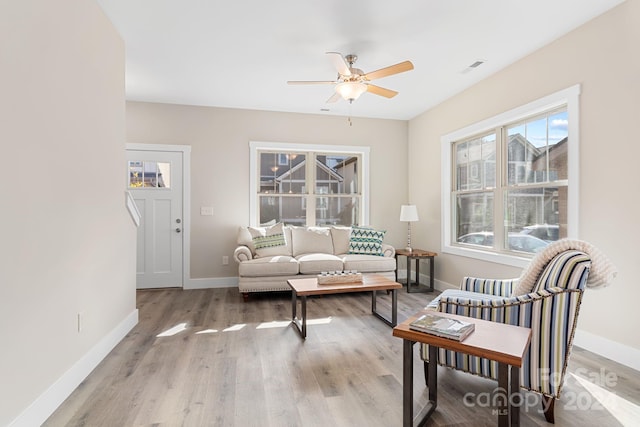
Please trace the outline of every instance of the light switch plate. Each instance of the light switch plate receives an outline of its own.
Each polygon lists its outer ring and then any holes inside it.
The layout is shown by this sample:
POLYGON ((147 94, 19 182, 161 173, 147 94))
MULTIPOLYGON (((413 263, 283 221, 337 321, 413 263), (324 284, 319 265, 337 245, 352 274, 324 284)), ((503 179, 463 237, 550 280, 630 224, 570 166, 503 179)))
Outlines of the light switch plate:
POLYGON ((201 216, 213 216, 213 207, 201 207, 201 208, 200 212, 201 216))

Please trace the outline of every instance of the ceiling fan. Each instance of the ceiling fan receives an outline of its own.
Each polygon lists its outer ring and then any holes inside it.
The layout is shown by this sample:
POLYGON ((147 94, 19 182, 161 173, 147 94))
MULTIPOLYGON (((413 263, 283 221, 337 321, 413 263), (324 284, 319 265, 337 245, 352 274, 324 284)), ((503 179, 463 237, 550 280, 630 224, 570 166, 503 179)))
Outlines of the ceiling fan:
POLYGON ((335 84, 335 92, 327 101, 327 103, 333 103, 342 98, 351 103, 366 91, 376 95, 391 98, 398 94, 398 92, 368 83, 374 80, 411 70, 415 67, 409 60, 365 74, 362 70, 353 67, 358 57, 354 54, 350 54, 345 56, 336 52, 326 52, 338 73, 336 81, 288 81, 287 83, 293 85, 324 84, 335 84))

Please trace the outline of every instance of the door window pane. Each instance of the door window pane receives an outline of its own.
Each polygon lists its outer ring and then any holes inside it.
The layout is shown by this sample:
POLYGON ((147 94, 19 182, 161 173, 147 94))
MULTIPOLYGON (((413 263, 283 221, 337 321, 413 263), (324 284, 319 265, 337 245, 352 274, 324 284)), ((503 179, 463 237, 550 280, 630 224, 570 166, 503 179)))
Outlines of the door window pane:
POLYGON ((170 188, 171 172, 170 163, 149 161, 129 161, 129 171, 128 184, 129 188, 170 188))

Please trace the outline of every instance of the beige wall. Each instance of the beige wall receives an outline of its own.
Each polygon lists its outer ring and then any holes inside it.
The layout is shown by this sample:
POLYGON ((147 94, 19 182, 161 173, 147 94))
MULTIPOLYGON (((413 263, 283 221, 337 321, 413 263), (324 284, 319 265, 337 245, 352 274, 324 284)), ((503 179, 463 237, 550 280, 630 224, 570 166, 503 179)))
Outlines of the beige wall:
MULTIPOLYGON (((124 207, 125 164, 124 147, 124 43, 93 0, 22 0, 0 2, 0 136, 4 162, 0 169, 1 221, 3 228, 0 275, 0 425, 9 425, 119 324, 135 310, 135 229, 124 207), (77 332, 77 315, 81 311, 84 316, 83 331, 77 332)), ((32 419, 29 425, 40 424, 32 419)))
POLYGON ((371 226, 388 230, 385 242, 396 245, 402 244, 405 230, 402 223, 398 222, 400 205, 407 202, 407 121, 354 118, 350 127, 346 118, 340 117, 163 104, 127 102, 127 143, 191 145, 191 278, 233 278, 237 276, 237 266, 232 258, 238 226, 249 224, 249 141, 259 141, 313 144, 370 146, 371 226), (200 216, 200 206, 213 206, 214 216, 200 216), (229 266, 222 266, 222 256, 230 256, 229 266))
MULTIPOLYGON (((640 0, 629 0, 623 4, 436 107, 409 121, 409 194, 423 212, 429 212, 431 220, 417 223, 416 243, 422 247, 439 248, 441 220, 440 205, 440 136, 576 84, 582 84, 580 107, 580 188, 579 238, 593 243, 607 254, 619 269, 618 279, 608 288, 586 292, 578 329, 640 350, 640 336, 636 329, 640 320, 637 258, 640 235, 637 218, 640 201, 636 198, 639 182, 634 160, 640 157, 637 122, 640 117, 640 0), (433 185, 413 185, 414 182, 429 182, 433 185)), ((452 255, 438 256, 437 279, 456 285, 463 275, 476 275, 480 277, 517 277, 520 270, 452 255)))

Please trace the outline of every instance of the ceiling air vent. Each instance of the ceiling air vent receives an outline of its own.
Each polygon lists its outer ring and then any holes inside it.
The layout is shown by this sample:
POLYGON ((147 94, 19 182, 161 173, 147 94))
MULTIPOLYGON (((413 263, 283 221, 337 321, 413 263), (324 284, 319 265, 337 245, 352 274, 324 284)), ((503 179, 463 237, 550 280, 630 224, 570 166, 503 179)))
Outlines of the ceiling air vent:
POLYGON ((462 75, 463 74, 467 73, 475 69, 481 65, 486 61, 478 59, 480 60, 477 60, 473 63, 461 71, 462 75))

